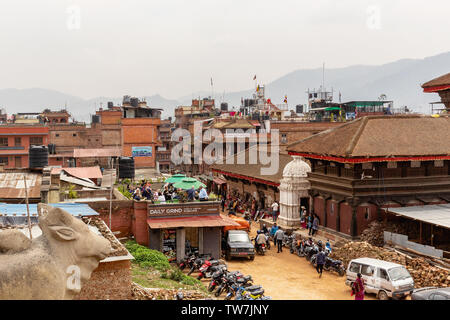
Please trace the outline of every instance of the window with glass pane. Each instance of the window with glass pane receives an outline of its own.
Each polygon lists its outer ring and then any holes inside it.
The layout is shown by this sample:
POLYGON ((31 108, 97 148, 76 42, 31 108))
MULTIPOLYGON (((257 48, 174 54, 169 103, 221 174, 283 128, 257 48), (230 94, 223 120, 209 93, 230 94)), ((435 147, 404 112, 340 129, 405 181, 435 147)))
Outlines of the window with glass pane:
POLYGON ((43 143, 43 138, 41 137, 30 137, 30 145, 42 145, 43 143))

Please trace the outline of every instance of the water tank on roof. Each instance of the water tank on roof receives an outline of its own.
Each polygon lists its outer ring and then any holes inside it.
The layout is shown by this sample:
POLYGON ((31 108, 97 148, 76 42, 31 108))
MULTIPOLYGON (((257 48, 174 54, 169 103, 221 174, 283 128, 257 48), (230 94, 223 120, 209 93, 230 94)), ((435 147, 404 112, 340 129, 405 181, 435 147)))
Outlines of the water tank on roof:
POLYGON ((51 154, 56 154, 56 145, 54 144, 48 144, 48 153, 51 154))
POLYGON ((124 178, 133 179, 135 175, 135 167, 134 158, 130 157, 120 157, 119 160, 119 172, 118 174, 120 179, 124 178))
POLYGON ((32 168, 42 168, 48 165, 48 156, 49 152, 47 147, 42 145, 36 146, 30 146, 29 151, 29 167, 32 168))
POLYGON ((126 103, 130 103, 130 99, 132 98, 128 95, 124 95, 123 98, 123 104, 126 103))
POLYGON ((220 110, 223 111, 228 111, 228 103, 225 102, 221 103, 221 105, 220 110))
POLYGON ((112 109, 113 107, 113 103, 114 102, 110 101, 107 103, 108 109, 112 109))
POLYGON ((136 107, 138 107, 139 103, 139 99, 134 97, 130 99, 131 106, 136 107))
POLYGON ((303 113, 303 105, 296 105, 296 113, 303 113))
POLYGON ((95 123, 100 123, 100 116, 98 115, 92 115, 92 121, 90 122, 95 123))

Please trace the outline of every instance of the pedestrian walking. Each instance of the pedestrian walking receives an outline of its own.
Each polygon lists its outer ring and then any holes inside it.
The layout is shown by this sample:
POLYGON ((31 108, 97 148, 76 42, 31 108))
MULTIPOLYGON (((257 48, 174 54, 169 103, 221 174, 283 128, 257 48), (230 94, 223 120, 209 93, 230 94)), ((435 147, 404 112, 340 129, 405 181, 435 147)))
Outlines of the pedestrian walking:
POLYGON ((317 233, 319 224, 319 220, 317 215, 315 215, 312 226, 312 236, 313 236, 317 233))
POLYGON ((222 212, 224 212, 225 204, 225 199, 222 195, 221 200, 221 204, 222 212))
POLYGON ((277 202, 275 200, 272 205, 271 204, 272 210, 273 222, 276 222, 277 219, 277 215, 279 206, 277 202))
POLYGON ((277 232, 279 228, 275 222, 274 225, 271 227, 270 232, 270 236, 272 237, 274 244, 275 247, 276 245, 275 233, 277 232))
POLYGON ((275 233, 274 238, 276 241, 277 249, 277 253, 283 252, 282 251, 282 242, 284 235, 284 231, 282 229, 278 229, 275 233))
POLYGON ((307 217, 307 221, 308 235, 311 236, 312 234, 312 225, 313 221, 312 214, 309 214, 307 217))
POLYGON ((359 273, 357 273, 357 278, 355 282, 353 283, 352 288, 352 295, 355 295, 355 300, 364 300, 364 280, 362 279, 362 275, 359 273))
POLYGON ((319 252, 317 253, 316 260, 317 265, 316 268, 317 273, 318 272, 320 278, 322 275, 323 269, 323 265, 324 267, 326 257, 322 249, 323 248, 319 248, 319 252))

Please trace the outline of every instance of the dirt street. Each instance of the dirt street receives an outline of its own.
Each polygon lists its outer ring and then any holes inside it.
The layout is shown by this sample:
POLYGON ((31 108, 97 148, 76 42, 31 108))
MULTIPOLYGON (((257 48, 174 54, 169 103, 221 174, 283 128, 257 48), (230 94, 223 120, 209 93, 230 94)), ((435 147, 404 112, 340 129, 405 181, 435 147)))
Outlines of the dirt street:
MULTIPOLYGON (((320 279, 315 269, 305 258, 290 253, 288 249, 284 248, 282 253, 277 253, 276 247, 271 243, 271 249, 267 251, 264 256, 256 255, 254 261, 243 259, 233 259, 227 262, 229 271, 238 270, 245 274, 251 274, 255 284, 261 284, 265 290, 265 294, 277 300, 352 300, 350 288, 345 285, 345 276, 341 277, 334 273, 325 271, 320 279)), ((253 222, 251 235, 254 236, 256 229, 256 224, 253 222)), ((375 299, 375 295, 368 295, 365 299, 375 299)))

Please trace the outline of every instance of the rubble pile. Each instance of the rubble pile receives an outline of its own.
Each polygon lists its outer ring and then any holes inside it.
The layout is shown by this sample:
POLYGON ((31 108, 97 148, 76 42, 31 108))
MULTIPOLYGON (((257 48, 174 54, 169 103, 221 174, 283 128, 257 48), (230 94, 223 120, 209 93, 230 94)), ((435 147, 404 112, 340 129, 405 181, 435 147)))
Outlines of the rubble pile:
POLYGON ((207 298, 206 295, 198 291, 188 290, 166 289, 160 289, 154 288, 156 289, 145 288, 133 282, 132 283, 132 300, 174 300, 177 293, 181 292, 183 295, 183 300, 202 300, 207 298))
POLYGON ((408 234, 407 231, 408 230, 406 225, 402 223, 398 223, 381 221, 372 221, 368 226, 362 233, 360 237, 361 241, 365 241, 373 245, 381 247, 384 245, 384 236, 383 231, 387 231, 395 233, 404 234, 408 234))
POLYGON ((419 257, 415 258, 410 258, 405 255, 380 247, 374 246, 367 242, 348 242, 340 247, 334 247, 331 257, 342 261, 347 269, 347 267, 349 262, 353 259, 365 257, 388 261, 404 265, 408 270, 414 280, 416 288, 429 286, 444 287, 450 286, 450 272, 438 267, 432 265, 424 259, 419 257))

